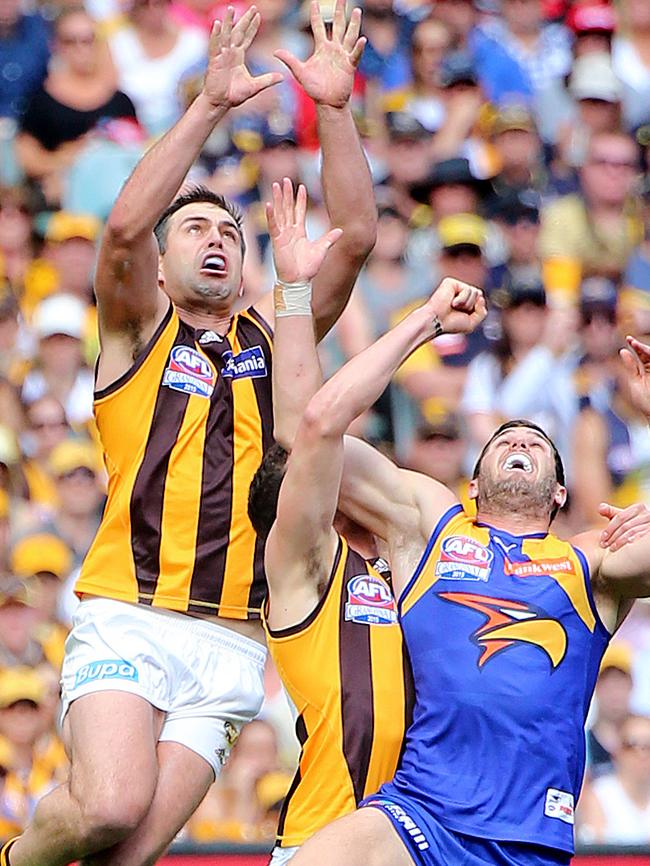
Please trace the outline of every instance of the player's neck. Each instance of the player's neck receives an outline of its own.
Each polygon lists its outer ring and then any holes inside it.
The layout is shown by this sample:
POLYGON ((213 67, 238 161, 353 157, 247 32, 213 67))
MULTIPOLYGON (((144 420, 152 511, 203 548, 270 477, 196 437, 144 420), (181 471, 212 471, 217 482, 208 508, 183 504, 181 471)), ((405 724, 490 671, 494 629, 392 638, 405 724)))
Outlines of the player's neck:
POLYGON ((180 304, 175 302, 174 305, 179 318, 184 322, 197 330, 211 330, 223 336, 227 334, 230 329, 232 318, 234 314, 231 309, 220 311, 211 311, 203 309, 189 308, 180 304))
POLYGON ((497 529, 513 535, 527 535, 541 533, 547 533, 549 530, 548 517, 544 516, 537 517, 529 515, 495 513, 487 509, 480 509, 477 513, 477 522, 486 524, 497 529))

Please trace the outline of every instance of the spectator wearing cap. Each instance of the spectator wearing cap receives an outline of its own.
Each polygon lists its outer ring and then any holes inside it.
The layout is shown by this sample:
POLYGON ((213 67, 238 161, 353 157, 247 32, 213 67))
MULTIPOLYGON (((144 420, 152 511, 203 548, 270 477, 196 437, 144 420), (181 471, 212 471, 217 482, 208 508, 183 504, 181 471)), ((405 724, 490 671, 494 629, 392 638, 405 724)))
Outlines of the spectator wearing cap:
POLYGON ((99 523, 104 499, 104 483, 100 473, 96 446, 88 440, 68 439, 55 447, 50 454, 49 467, 57 486, 59 507, 50 513, 48 518, 41 521, 39 531, 53 534, 62 540, 73 553, 73 568, 79 567, 93 540, 99 523))
POLYGON ((38 350, 33 369, 25 377, 21 394, 23 401, 28 405, 46 394, 52 394, 64 407, 66 415, 72 425, 84 425, 91 421, 94 385, 93 373, 84 365, 83 344, 86 327, 86 307, 78 298, 68 294, 55 294, 43 301, 36 309, 33 320, 33 328, 38 340, 38 350))
POLYGON ((49 511, 58 506, 58 495, 55 482, 51 475, 49 467, 49 458, 53 449, 67 438, 71 433, 63 407, 57 399, 48 393, 26 406, 27 429, 24 434, 23 450, 25 454, 22 464, 23 473, 27 484, 29 501, 49 511))
POLYGON ((93 300, 93 282, 96 253, 96 245, 101 229, 101 223, 95 216, 88 214, 77 214, 64 211, 58 211, 49 218, 45 231, 43 257, 54 266, 57 276, 56 290, 75 296, 85 305, 89 306, 93 300))
POLYGON ((49 35, 47 25, 39 14, 23 14, 21 0, 4 0, 0 13, 0 70, 3 70, 0 92, 0 118, 10 118, 16 120, 22 115, 31 97, 45 79, 49 57, 49 35))
POLYGON ((583 165, 587 156, 589 141, 593 135, 619 129, 621 125, 621 100, 623 91, 622 86, 614 72, 609 54, 591 52, 580 56, 576 59, 569 81, 569 92, 575 102, 575 116, 561 128, 558 137, 558 157, 570 169, 575 170, 583 165))
POLYGON ((493 208, 498 198, 532 188, 542 189, 545 184, 542 147, 534 119, 529 109, 521 103, 512 103, 498 110, 488 124, 490 135, 490 142, 493 153, 494 167, 492 182, 493 192, 486 204, 487 209, 493 208))
POLYGON ((542 213, 542 230, 540 240, 540 250, 544 265, 545 285, 548 292, 563 303, 576 301, 581 279, 593 275, 601 275, 616 279, 620 278, 630 253, 641 239, 641 222, 632 198, 638 168, 638 151, 635 143, 626 133, 611 131, 592 134, 588 145, 586 159, 579 173, 582 193, 563 196, 545 207, 542 213))
POLYGON ((629 714, 633 683, 632 670, 633 655, 630 647, 626 642, 616 639, 607 649, 601 663, 594 695, 594 716, 587 728, 587 764, 589 776, 593 779, 613 770, 613 757, 620 747, 621 733, 621 724, 629 714))
POLYGON ((406 87, 411 79, 410 50, 413 34, 421 14, 417 7, 410 8, 406 6, 401 10, 394 9, 393 0, 363 0, 363 34, 369 39, 358 69, 364 77, 377 85, 382 93, 388 93, 406 87))
POLYGON ((568 310, 547 310, 544 288, 540 282, 528 283, 506 283, 492 293, 492 303, 501 310, 502 336, 470 362, 461 405, 467 418, 470 443, 470 462, 476 457, 496 426, 511 417, 531 419, 548 431, 565 460, 569 452, 568 434, 574 417, 574 403, 571 367, 566 355, 575 332, 575 319, 568 310))
POLYGON ((11 765, 5 778, 1 809, 23 828, 31 818, 37 802, 43 796, 66 779, 68 764, 63 746, 51 727, 49 713, 46 707, 46 685, 41 673, 27 666, 0 671, 0 737, 9 751, 11 765))
POLYGON ((42 646, 35 636, 35 631, 38 618, 34 605, 34 597, 27 584, 11 576, 0 577, 0 669, 21 665, 36 666, 45 662, 46 658, 42 646))
POLYGON ((176 22, 172 17, 170 0, 131 0, 124 25, 111 36, 109 43, 111 54, 117 70, 120 89, 132 99, 140 122, 151 137, 161 135, 176 122, 182 112, 178 92, 178 83, 188 71, 199 64, 204 64, 207 47, 207 34, 201 29, 176 22))
POLYGON ((650 38, 650 5, 644 0, 622 0, 618 7, 620 25, 619 30, 614 39, 612 49, 612 60, 615 72, 623 85, 623 110, 626 127, 632 130, 650 121, 650 38))
POLYGON ((429 173, 431 162, 431 136, 420 122, 409 111, 391 112, 386 115, 387 145, 381 154, 386 166, 387 176, 382 182, 379 192, 408 220, 417 225, 427 221, 429 214, 418 205, 424 199, 413 194, 413 187, 423 181, 429 173))
POLYGON ((576 58, 593 53, 602 53, 611 54, 612 42, 613 35, 616 29, 616 16, 613 6, 606 2, 588 0, 583 3, 574 3, 569 10, 566 19, 566 24, 572 31, 574 35, 573 51, 576 58))
POLYGON ((572 62, 570 34, 562 24, 544 24, 541 0, 502 0, 500 16, 491 16, 476 29, 473 40, 473 47, 481 81, 490 100, 498 105, 515 98, 531 104, 535 111, 543 138, 551 141, 558 121, 558 100, 561 96, 565 76, 569 73, 572 62))
POLYGON ((600 411, 606 411, 611 404, 618 369, 618 351, 621 340, 617 316, 618 288, 616 283, 604 277, 591 277, 583 281, 580 292, 579 315, 580 356, 575 374, 577 393, 581 406, 590 405, 600 411))
POLYGON ((503 238, 504 252, 502 261, 492 267, 490 281, 492 285, 501 285, 506 282, 523 283, 533 283, 540 280, 542 276, 539 258, 539 242, 541 197, 535 189, 511 190, 495 198, 489 212, 493 222, 498 228, 503 238))
POLYGON ((581 809, 580 836, 584 842, 599 844, 622 845, 648 845, 650 841, 650 716, 629 715, 620 725, 620 741, 614 757, 614 771, 597 778, 584 793, 581 809))

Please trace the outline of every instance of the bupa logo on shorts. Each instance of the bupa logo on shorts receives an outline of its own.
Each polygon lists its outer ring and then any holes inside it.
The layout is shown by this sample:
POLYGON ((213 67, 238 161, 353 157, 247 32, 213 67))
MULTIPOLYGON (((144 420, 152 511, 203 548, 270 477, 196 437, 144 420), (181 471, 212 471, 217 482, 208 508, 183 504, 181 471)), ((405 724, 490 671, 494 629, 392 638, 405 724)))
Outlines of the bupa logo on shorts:
POLYGON ((555 818, 572 825, 574 824, 574 798, 571 793, 552 788, 548 788, 546 794, 545 807, 544 814, 548 817, 555 818))
POLYGON ((429 849, 429 844, 424 833, 418 825, 407 813, 403 808, 389 800, 385 799, 374 799, 365 803, 365 805, 380 806, 394 818, 396 822, 402 826, 411 837, 413 842, 419 850, 423 851, 429 849))
POLYGON ((75 689, 87 683, 107 679, 120 679, 138 682, 138 672, 135 666, 122 659, 108 659, 95 662, 85 665, 78 670, 75 675, 74 686, 75 689))
POLYGON ((258 345, 244 350, 238 354, 234 355, 232 351, 224 351, 222 356, 225 363, 221 375, 225 378, 237 379, 242 378, 259 378, 268 376, 268 370, 262 347, 258 345))
POLYGON ((482 581, 488 581, 490 568, 493 558, 493 552, 483 545, 466 536, 451 536, 443 540, 440 557, 436 565, 435 572, 436 576, 443 579, 482 581))
POLYGON ((347 587, 348 600, 345 606, 345 619, 356 623, 380 625, 388 625, 397 623, 397 611, 394 597, 384 582, 375 576, 367 574, 361 574, 351 578, 348 582, 347 587))
POLYGON ((186 346, 177 346, 172 349, 167 367, 164 372, 162 384, 180 392, 209 398, 213 394, 215 379, 215 372, 205 358, 193 348, 186 346))

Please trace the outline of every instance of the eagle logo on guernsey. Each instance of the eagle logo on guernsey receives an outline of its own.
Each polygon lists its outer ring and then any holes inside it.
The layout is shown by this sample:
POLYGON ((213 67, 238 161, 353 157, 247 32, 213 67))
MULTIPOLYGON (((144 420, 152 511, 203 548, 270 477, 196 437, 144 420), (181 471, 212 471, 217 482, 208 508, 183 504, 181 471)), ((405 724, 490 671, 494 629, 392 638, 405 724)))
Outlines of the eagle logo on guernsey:
POLYGON ((553 669, 557 668, 566 654, 567 642, 566 631, 560 622, 552 618, 544 611, 527 603, 506 599, 494 598, 466 592, 441 592, 437 596, 444 600, 470 609, 482 615, 484 621, 469 638, 481 649, 477 667, 482 668, 489 659, 512 646, 523 643, 538 646, 548 657, 553 669))
POLYGON ((450 536, 443 540, 439 559, 436 564, 435 573, 437 577, 444 579, 480 581, 487 582, 494 553, 485 546, 466 536, 450 536))
POLYGON ((345 620, 368 625, 391 625, 397 623, 397 610, 395 600, 389 589, 381 579, 369 574, 361 574, 351 578, 347 585, 347 594, 348 598, 345 608, 345 620))
POLYGON ((238 379, 241 378, 257 378, 266 377, 268 373, 266 361, 262 347, 258 345, 244 350, 236 355, 231 351, 224 351, 222 356, 224 361, 224 366, 221 373, 224 378, 238 379))
POLYGON ((175 346, 171 352, 168 364, 164 372, 162 384, 174 390, 207 398, 213 394, 216 375, 213 369, 206 359, 193 348, 186 346, 175 346))

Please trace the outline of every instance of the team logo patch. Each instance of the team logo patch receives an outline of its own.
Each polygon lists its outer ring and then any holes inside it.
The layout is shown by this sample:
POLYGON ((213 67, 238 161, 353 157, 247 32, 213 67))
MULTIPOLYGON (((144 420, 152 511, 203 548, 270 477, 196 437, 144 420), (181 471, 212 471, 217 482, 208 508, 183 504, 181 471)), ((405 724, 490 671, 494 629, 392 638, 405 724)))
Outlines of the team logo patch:
POLYGON ((575 574, 575 569, 573 561, 568 558, 554 558, 542 561, 512 562, 506 559, 504 562, 504 573, 507 575, 514 575, 518 577, 541 576, 551 576, 555 574, 575 574))
POLYGON ((368 574, 361 574, 349 579, 347 586, 348 600, 345 606, 345 620, 363 624, 388 625, 397 623, 397 611, 394 597, 384 582, 375 576, 368 574))
POLYGON ((236 355, 229 351, 223 351, 224 366, 222 370, 222 376, 225 378, 237 379, 242 378, 259 378, 268 376, 268 371, 265 357, 261 346, 255 346, 244 350, 236 355))
POLYGON ((547 788, 544 814, 548 817, 555 818, 572 825, 574 824, 574 798, 571 793, 552 788, 547 788))
POLYGON ((202 355, 193 348, 186 346, 177 346, 172 349, 168 364, 163 376, 162 384, 174 390, 207 398, 211 396, 214 390, 215 373, 212 367, 202 355))
POLYGON ((466 536, 451 536, 443 540, 440 556, 435 569, 436 576, 443 579, 477 581, 487 582, 494 553, 485 546, 466 536))
POLYGON ((108 659, 95 662, 85 665, 78 670, 75 675, 74 684, 75 689, 80 686, 93 681, 108 679, 120 679, 138 682, 139 678, 137 668, 132 664, 127 662, 122 659, 108 659))
POLYGON ((524 644, 532 644, 543 650, 550 660, 553 669, 557 668, 566 654, 567 642, 566 631, 560 622, 552 618, 544 611, 525 602, 496 598, 465 592, 441 592, 437 596, 444 600, 470 609, 480 614, 483 618, 483 622, 469 638, 480 648, 481 653, 478 660, 478 667, 482 668, 489 659, 512 646, 524 644))

